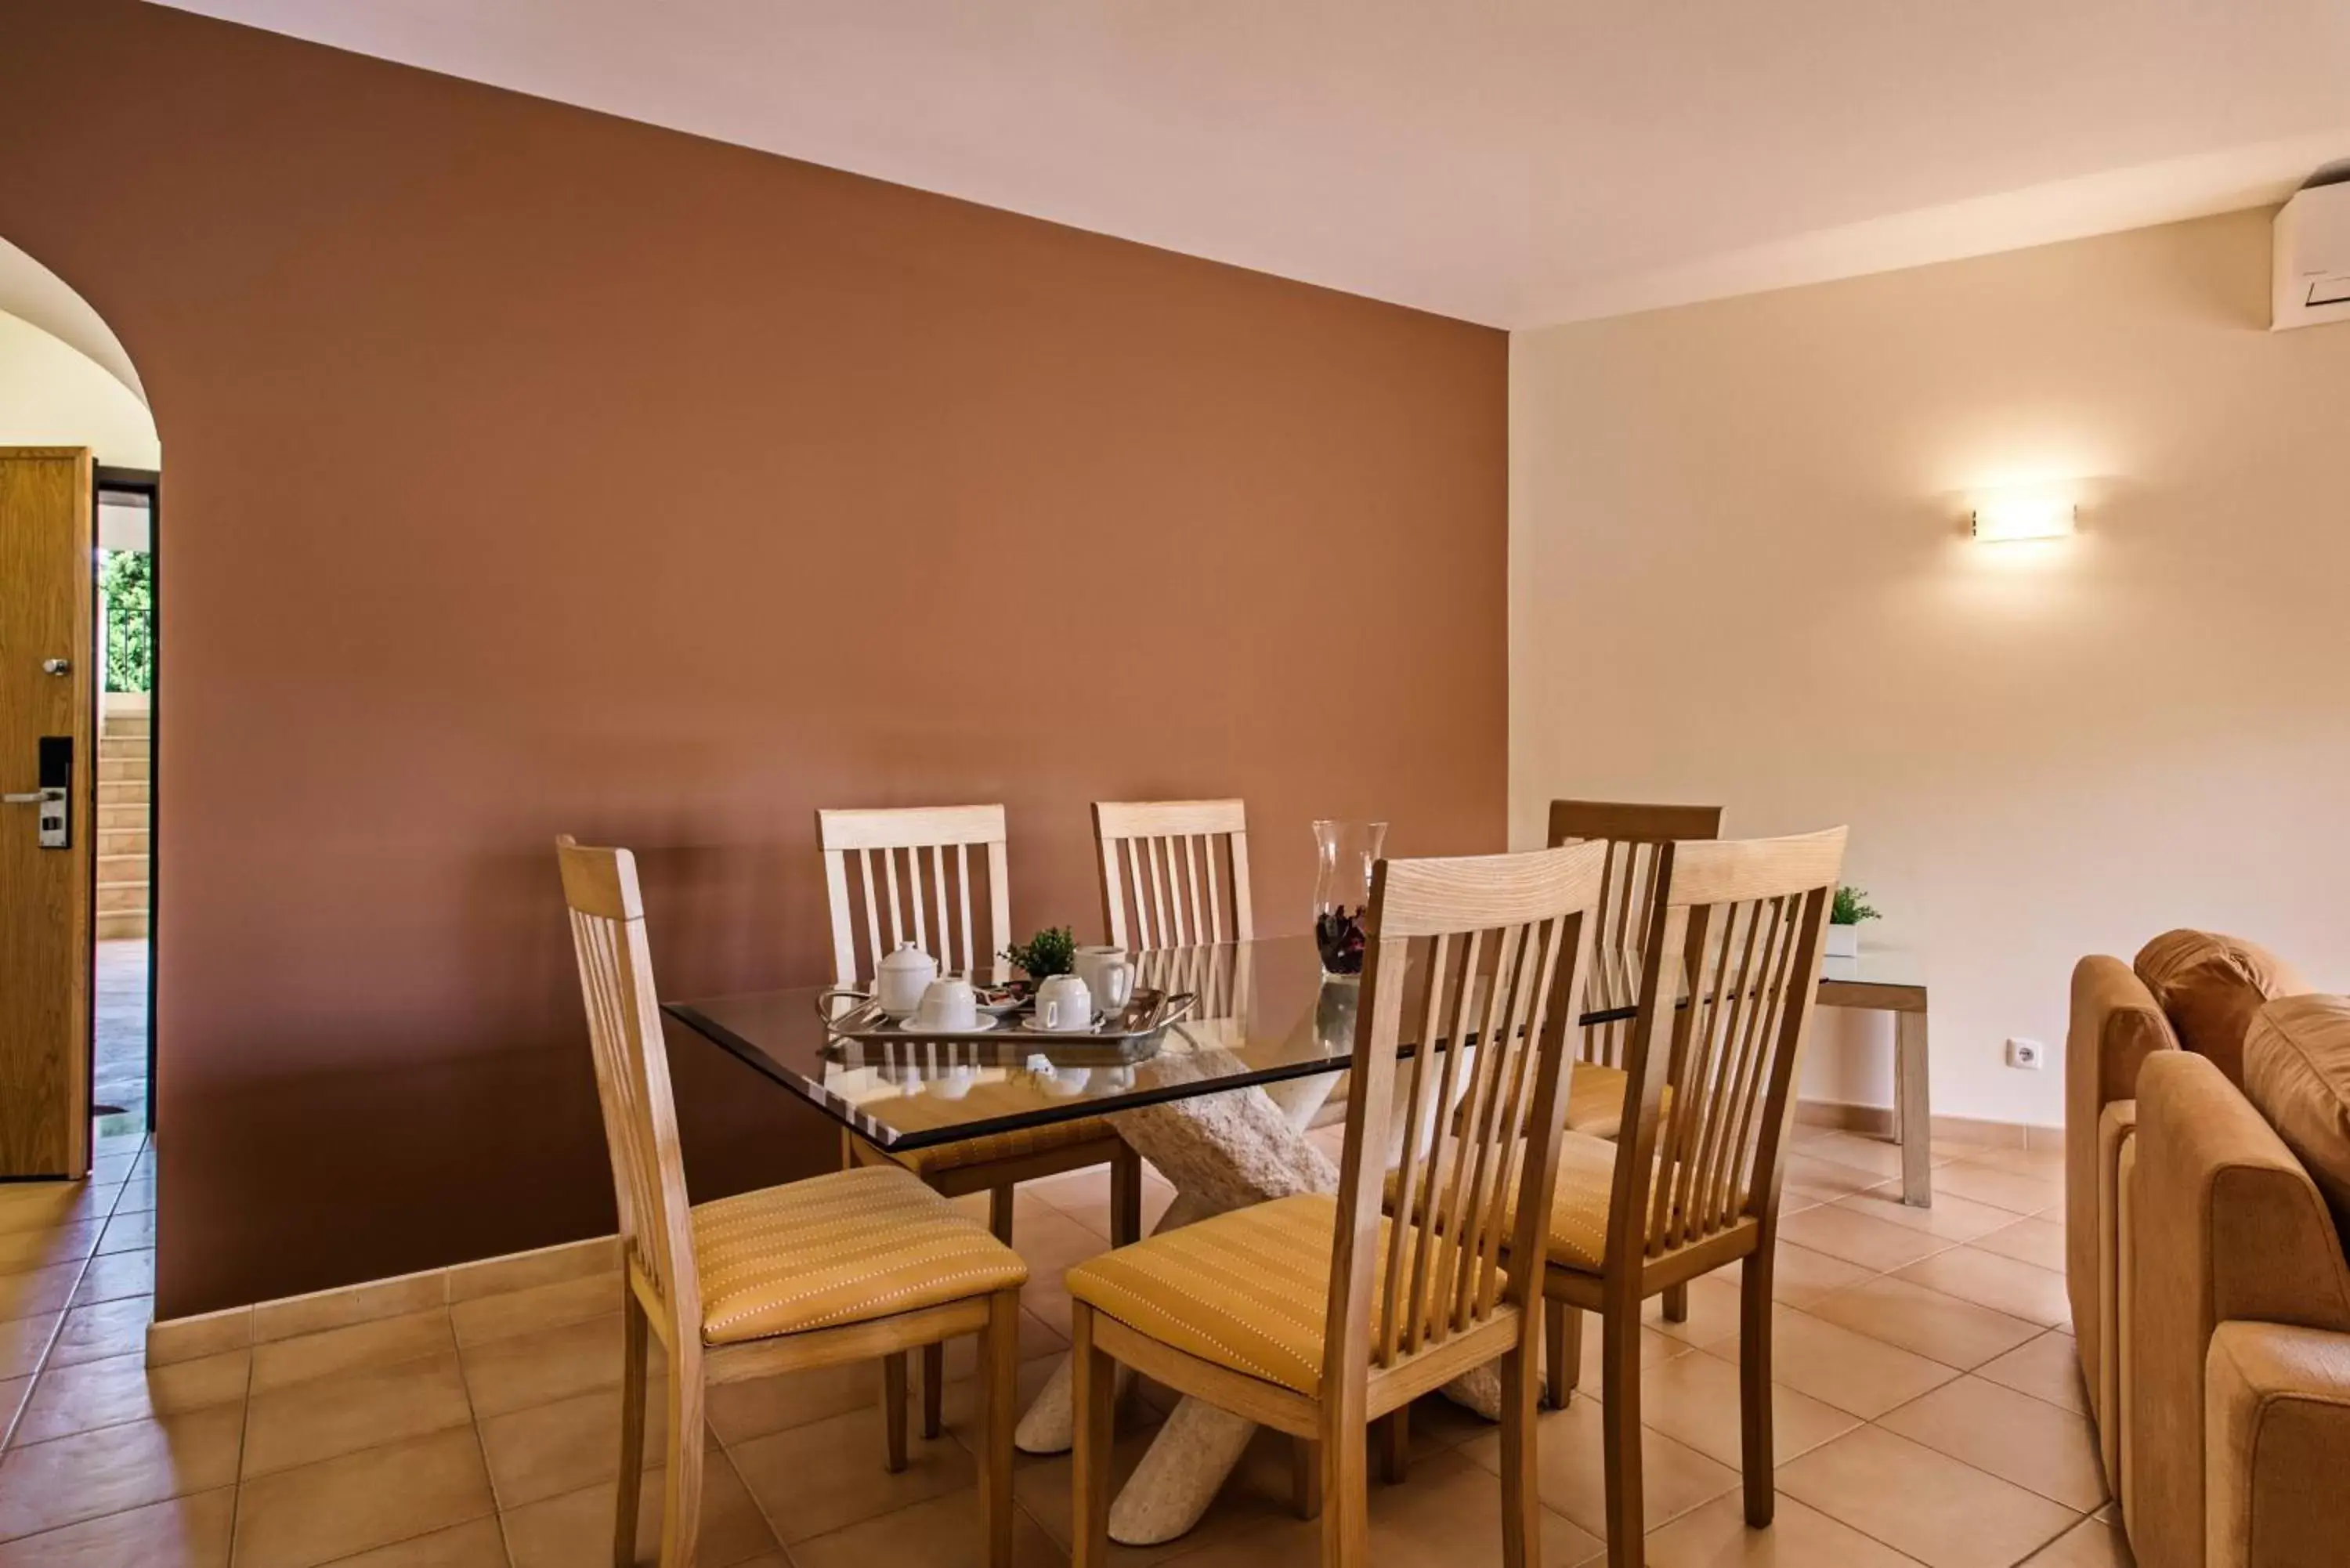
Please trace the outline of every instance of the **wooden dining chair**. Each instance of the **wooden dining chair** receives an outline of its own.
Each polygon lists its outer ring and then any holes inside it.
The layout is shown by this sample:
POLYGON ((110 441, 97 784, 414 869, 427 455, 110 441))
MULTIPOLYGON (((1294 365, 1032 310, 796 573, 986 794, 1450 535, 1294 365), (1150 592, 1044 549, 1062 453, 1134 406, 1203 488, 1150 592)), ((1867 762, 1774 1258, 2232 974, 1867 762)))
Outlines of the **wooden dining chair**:
POLYGON ((889 1167, 847 1170, 690 1206, 638 879, 629 851, 580 846, 567 835, 557 842, 616 1193, 624 1271, 621 1443, 612 1561, 620 1568, 635 1563, 651 1334, 666 1359, 666 1449, 660 1568, 692 1568, 701 1521, 705 1386, 855 1361, 882 1363, 888 1468, 907 1465, 903 1352, 967 1334, 981 1334, 983 1401, 981 1503, 991 1568, 1008 1568, 1012 1559, 1012 1444, 1020 1294, 1028 1269, 1010 1248, 908 1172, 889 1167))
MULTIPOLYGON (((1721 806, 1556 799, 1550 802, 1546 842, 1553 846, 1599 840, 1608 845, 1608 864, 1595 937, 1592 971, 1586 982, 1586 997, 1628 1007, 1637 1000, 1641 951, 1659 910, 1659 853, 1665 845, 1682 840, 1711 840, 1719 837, 1721 806)), ((1579 1057, 1569 1093, 1566 1124, 1568 1129, 1614 1140, 1622 1124, 1628 1080, 1623 1064, 1633 1020, 1620 1016, 1583 1026, 1579 1057)), ((1563 1407, 1571 1381, 1563 1381, 1560 1361, 1571 1339, 1568 1309, 1554 1304, 1549 1311, 1549 1391, 1552 1403, 1563 1407)), ((1665 1292, 1661 1306, 1667 1322, 1684 1322, 1689 1309, 1686 1285, 1665 1292)))
POLYGON ((1095 1258, 1070 1270, 1076 1415, 1073 1568, 1105 1563, 1116 1365, 1123 1364, 1171 1387, 1316 1445, 1320 1478, 1323 1563, 1354 1565, 1367 1561, 1367 1425, 1474 1367, 1501 1363, 1504 1563, 1519 1568, 1540 1555, 1534 1431, 1540 1314, 1535 1309, 1561 1137, 1567 1050, 1545 1013, 1575 1006, 1604 852, 1590 846, 1476 858, 1379 862, 1366 923, 1369 944, 1350 1069, 1363 1091, 1349 1097, 1338 1192, 1297 1195, 1218 1215, 1095 1258), (1471 1107, 1465 1131, 1385 1169, 1390 1119, 1458 1103, 1471 1107), (1418 1048, 1399 1065, 1408 1007, 1418 1048), (1504 1248, 1525 1262, 1503 1272, 1504 1248))
POLYGON ((1092 807, 1107 940, 1132 952, 1254 939, 1244 801, 1223 799, 1167 802, 1095 802, 1092 807))
MULTIPOLYGON (((1007 831, 1001 804, 924 808, 817 810, 817 835, 825 875, 837 986, 858 987, 869 982, 880 960, 900 944, 910 941, 935 958, 941 972, 1001 977, 1010 972, 1001 952, 1010 940, 1007 831), (983 927, 974 918, 975 901, 986 912, 983 927)), ((984 1191, 990 1195, 990 1227, 1006 1243, 1013 1240, 1015 1183, 1105 1165, 1110 1166, 1112 1245, 1139 1238, 1141 1191, 1139 1159, 1104 1119, 1097 1116, 894 1153, 844 1130, 844 1166, 900 1165, 948 1198, 984 1191)), ((935 1345, 923 1352, 922 1430, 934 1438, 942 1427, 942 1349, 935 1345)))
POLYGON ((1625 1051, 1629 1083, 1623 1131, 1614 1144, 1573 1132, 1562 1138, 1544 1288, 1550 1301, 1569 1307, 1570 1341, 1560 1366, 1572 1387, 1583 1312, 1602 1317, 1602 1413, 1610 1568, 1636 1568, 1643 1560, 1639 1315, 1643 1301, 1734 1262, 1741 1264, 1742 1457, 1747 1523, 1760 1529, 1773 1520, 1772 1279, 1785 1146, 1793 1120, 1797 1068, 1813 1018, 1823 938, 1846 845, 1843 828, 1804 836, 1759 841, 1669 843, 1657 853, 1661 914, 1643 951, 1638 1009, 1625 1051))

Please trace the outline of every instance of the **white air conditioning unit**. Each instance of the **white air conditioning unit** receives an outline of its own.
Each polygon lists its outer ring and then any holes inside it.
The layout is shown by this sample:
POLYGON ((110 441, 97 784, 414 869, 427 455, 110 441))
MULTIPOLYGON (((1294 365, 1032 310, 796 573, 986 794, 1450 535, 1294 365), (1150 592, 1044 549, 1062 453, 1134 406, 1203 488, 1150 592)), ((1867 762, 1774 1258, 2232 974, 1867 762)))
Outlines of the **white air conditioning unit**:
POLYGON ((2297 192, 2278 213, 2274 231, 2272 329, 2278 330, 2350 320, 2350 170, 2337 163, 2317 177, 2334 183, 2312 183, 2297 192))

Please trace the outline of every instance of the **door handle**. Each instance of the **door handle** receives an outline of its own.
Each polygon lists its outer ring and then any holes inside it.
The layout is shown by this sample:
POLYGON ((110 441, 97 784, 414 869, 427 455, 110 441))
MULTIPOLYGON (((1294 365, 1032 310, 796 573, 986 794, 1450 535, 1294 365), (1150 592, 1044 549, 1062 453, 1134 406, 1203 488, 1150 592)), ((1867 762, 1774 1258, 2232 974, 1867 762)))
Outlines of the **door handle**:
POLYGON ((45 797, 43 791, 36 791, 10 793, 0 794, 0 804, 39 804, 45 797))

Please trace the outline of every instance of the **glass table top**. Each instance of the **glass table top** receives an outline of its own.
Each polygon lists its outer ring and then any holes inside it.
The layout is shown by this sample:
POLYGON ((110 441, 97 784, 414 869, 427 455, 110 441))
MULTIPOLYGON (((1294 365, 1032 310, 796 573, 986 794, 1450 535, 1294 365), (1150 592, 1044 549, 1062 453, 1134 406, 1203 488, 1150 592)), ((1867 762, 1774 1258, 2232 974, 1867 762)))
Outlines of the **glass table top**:
MULTIPOLYGON (((1116 1053, 1094 1044, 974 1040, 861 1043, 834 1036, 819 1010, 826 987, 805 987, 671 1003, 663 1012, 884 1148, 909 1150, 1064 1120, 1342 1070, 1351 1062, 1359 984, 1325 981, 1314 940, 1299 936, 1137 954, 1137 985, 1195 996, 1190 1013, 1138 1052, 1116 1053)), ((1898 954, 1864 954, 1859 960, 1825 960, 1820 1001, 1867 1006, 1898 1006, 1908 991, 1924 1005, 1916 967, 1898 954)), ((1638 955, 1618 951, 1594 955, 1579 1023, 1629 1018, 1638 1007, 1638 955)), ((1414 1053, 1415 979, 1407 974, 1403 1055, 1414 1053)))

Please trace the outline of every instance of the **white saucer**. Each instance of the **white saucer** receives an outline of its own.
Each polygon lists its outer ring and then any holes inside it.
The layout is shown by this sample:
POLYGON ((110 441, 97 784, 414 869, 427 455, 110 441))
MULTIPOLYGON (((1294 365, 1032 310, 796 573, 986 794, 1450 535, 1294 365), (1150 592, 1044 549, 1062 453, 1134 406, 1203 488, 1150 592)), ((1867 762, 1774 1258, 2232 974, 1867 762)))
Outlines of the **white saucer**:
POLYGON ((900 1033, 915 1036, 933 1036, 962 1035, 985 1032, 995 1027, 999 1021, 996 1017, 983 1012, 968 1026, 931 1028, 919 1025, 909 1020, 899 1023, 900 1033))

